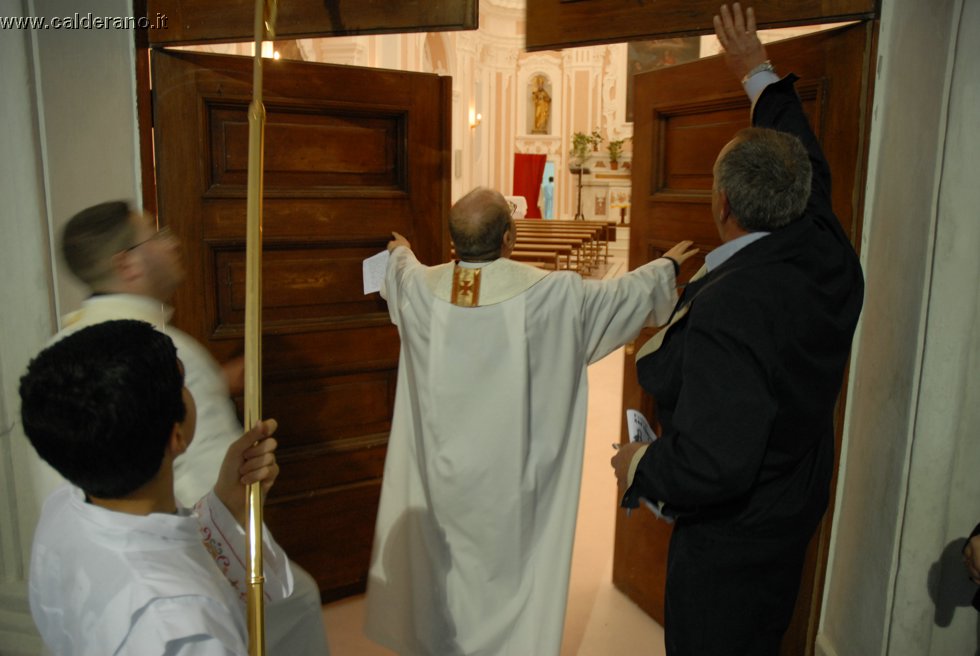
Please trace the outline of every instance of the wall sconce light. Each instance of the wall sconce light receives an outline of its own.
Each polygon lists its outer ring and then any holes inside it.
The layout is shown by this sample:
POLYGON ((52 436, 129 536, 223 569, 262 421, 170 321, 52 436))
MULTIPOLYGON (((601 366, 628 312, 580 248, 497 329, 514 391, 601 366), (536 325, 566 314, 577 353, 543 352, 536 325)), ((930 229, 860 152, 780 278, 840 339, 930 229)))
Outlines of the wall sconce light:
POLYGON ((469 127, 474 128, 478 126, 482 120, 482 114, 477 112, 476 112, 475 108, 470 108, 468 116, 469 127))
MULTIPOLYGON (((275 48, 274 42, 270 41, 262 41, 262 57, 276 60, 280 60, 280 53, 275 48)), ((253 45, 253 57, 254 55, 254 43, 253 45)))

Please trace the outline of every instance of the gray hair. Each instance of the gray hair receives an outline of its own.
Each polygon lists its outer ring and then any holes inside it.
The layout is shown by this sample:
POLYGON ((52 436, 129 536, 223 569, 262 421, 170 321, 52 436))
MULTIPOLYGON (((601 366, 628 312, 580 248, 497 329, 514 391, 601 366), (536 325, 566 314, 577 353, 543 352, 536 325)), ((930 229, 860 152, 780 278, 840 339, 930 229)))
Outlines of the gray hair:
POLYGON ((477 187, 458 200, 449 210, 449 229, 458 257, 464 260, 476 261, 497 259, 500 255, 503 238, 511 225, 511 217, 510 208, 501 193, 482 187, 477 187))
POLYGON ((731 147, 718 163, 716 178, 717 188, 726 194, 731 210, 741 227, 748 231, 772 231, 789 224, 802 216, 810 194, 812 173, 808 153, 798 138, 793 135, 767 128, 747 128, 738 132, 731 147))

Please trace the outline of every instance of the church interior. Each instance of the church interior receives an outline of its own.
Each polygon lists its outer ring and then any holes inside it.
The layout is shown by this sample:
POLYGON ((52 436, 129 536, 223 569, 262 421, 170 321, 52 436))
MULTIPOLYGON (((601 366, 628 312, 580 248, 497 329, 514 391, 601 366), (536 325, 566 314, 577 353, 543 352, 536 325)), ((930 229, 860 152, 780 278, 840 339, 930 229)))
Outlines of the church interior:
MULTIPOLYGON (((965 581, 957 547, 980 518, 980 441, 973 439, 979 422, 980 364, 979 223, 974 219, 980 191, 971 176, 980 153, 980 74, 972 64, 980 58, 980 3, 969 0, 881 0, 863 21, 871 24, 864 62, 869 93, 860 108, 863 133, 856 165, 862 180, 850 199, 862 218, 854 238, 866 274, 866 295, 843 397, 840 463, 833 510, 815 569, 805 653, 825 656, 961 654, 977 649, 980 621, 968 604, 974 588, 965 581)), ((526 51, 528 0, 480 0, 478 30, 288 39, 268 45, 269 66, 294 61, 418 73, 443 79, 446 199, 454 200, 479 184, 525 200, 528 218, 607 221, 616 232, 606 261, 584 274, 597 279, 621 274, 644 252, 632 244, 634 166, 641 156, 634 140, 631 73, 683 65, 718 53, 715 37, 696 36, 526 51), (575 154, 576 134, 591 138, 584 153, 575 154)), ((26 575, 32 532, 44 498, 56 482, 36 456, 19 427, 17 382, 29 359, 58 328, 58 317, 78 306, 86 292, 65 273, 56 253, 56 235, 78 208, 113 197, 147 203, 156 184, 140 121, 139 52, 129 31, 13 31, 0 40, 0 84, 9 91, 0 103, 7 124, 0 170, 4 231, 0 252, 8 274, 0 284, 0 297, 12 311, 4 313, 0 346, 0 656, 42 653, 26 604, 26 575)), ((610 443, 619 440, 625 379, 632 363, 627 347, 592 366, 586 455, 562 656, 634 653, 641 644, 663 654, 661 627, 613 584, 617 511, 610 443)), ((343 580, 325 600, 324 617, 334 656, 389 654, 362 636, 363 598, 355 585, 343 580)), ((70 14, 78 9, 68 0, 2 0, 2 14, 70 14)), ((800 24, 766 32, 766 40, 779 42, 841 25, 800 24)), ((252 56, 251 43, 175 47, 202 54, 252 56)), ((92 3, 105 16, 132 12, 129 0, 97 0, 92 3)), ((355 371, 342 383, 383 388, 387 379, 355 371)), ((360 258, 384 242, 364 240, 343 254, 360 258)), ((443 243, 427 253, 434 262, 449 255, 443 243)), ((323 215, 323 225, 350 229, 338 219, 323 215)), ((357 466, 374 467, 367 455, 357 466)))

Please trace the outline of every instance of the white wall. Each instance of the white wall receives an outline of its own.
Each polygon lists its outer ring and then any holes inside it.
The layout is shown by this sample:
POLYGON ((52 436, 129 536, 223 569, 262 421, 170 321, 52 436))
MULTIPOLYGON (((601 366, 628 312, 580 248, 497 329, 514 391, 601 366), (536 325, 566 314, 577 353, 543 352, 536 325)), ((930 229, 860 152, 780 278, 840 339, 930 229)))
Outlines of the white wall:
POLYGON ((980 233, 976 212, 980 198, 976 170, 980 147, 980 124, 976 111, 980 82, 974 63, 980 60, 975 34, 980 33, 980 2, 953 0, 884 0, 881 22, 877 84, 874 98, 862 255, 867 280, 866 303, 853 356, 844 453, 818 653, 844 656, 973 654, 977 644, 977 612, 964 605, 975 587, 968 584, 957 552, 963 537, 980 518, 980 443, 977 439, 978 419, 978 268, 980 233))
MULTIPOLYGON (((22 465, 30 460, 29 448, 19 428, 17 387, 20 373, 26 365, 28 355, 35 351, 52 326, 45 205, 40 173, 41 165, 35 118, 32 59, 30 34, 25 31, 11 31, 0 38, 0 87, 22 91, 0 94, 0 153, 5 154, 0 160, 0 222, 5 237, 0 242, 0 261, 4 262, 4 275, 0 277, 0 351, 0 532, 0 646, 0 652, 26 653, 37 645, 26 606, 24 568, 28 558, 30 534, 36 517, 30 479, 24 476, 22 465), (29 492, 20 495, 21 487, 29 492)), ((22 15, 20 3, 1 0, 0 14, 7 16, 22 15)))
MULTIPOLYGON (((61 312, 78 306, 82 290, 54 272, 58 263, 51 246, 67 217, 88 205, 115 198, 136 200, 140 198, 136 130, 132 31, 124 30, 4 30, 0 39, 0 119, 4 128, 0 132, 0 208, 4 237, 0 242, 0 256, 5 274, 0 283, 0 415, 0 654, 37 653, 39 643, 27 612, 24 582, 32 533, 41 503, 55 482, 49 471, 35 456, 19 425, 18 381, 30 357, 40 349, 56 327, 57 302, 60 297, 61 312)), ((132 12, 127 0, 89 0, 83 9, 70 0, 0 0, 0 16, 71 16, 77 11, 103 16, 126 16, 132 12)))

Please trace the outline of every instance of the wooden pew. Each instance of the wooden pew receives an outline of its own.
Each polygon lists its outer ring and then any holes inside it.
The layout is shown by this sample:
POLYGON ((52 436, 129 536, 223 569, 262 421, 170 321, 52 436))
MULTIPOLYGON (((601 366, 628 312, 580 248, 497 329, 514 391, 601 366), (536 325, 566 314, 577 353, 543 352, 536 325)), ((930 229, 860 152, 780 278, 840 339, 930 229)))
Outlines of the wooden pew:
POLYGON ((593 261, 598 265, 598 257, 602 257, 603 261, 608 261, 608 243, 606 225, 584 225, 585 222, 561 222, 563 225, 552 225, 560 222, 552 221, 531 221, 523 220, 516 223, 518 234, 532 234, 540 236, 566 237, 583 236, 588 238, 593 242, 590 246, 593 261))
POLYGON ((594 220, 584 220, 580 221, 572 220, 547 220, 539 222, 570 226, 581 225, 599 226, 605 228, 605 237, 607 241, 616 241, 616 229, 618 224, 616 221, 594 220))
POLYGON ((520 261, 534 261, 534 255, 553 259, 554 265, 554 269, 558 270, 562 268, 571 269, 571 262, 572 246, 568 244, 548 244, 518 243, 510 258, 520 261), (561 268, 561 260, 563 257, 565 261, 565 266, 561 268))
MULTIPOLYGON (((510 259, 534 265, 546 265, 553 270, 570 269, 572 248, 570 245, 554 244, 556 245, 528 244, 518 246, 512 253, 510 259), (565 264, 562 268, 563 257, 565 264)), ((451 257, 456 258, 455 250, 451 249, 451 257)))
MULTIPOLYGON (((529 245, 544 246, 568 246, 571 250, 570 254, 575 258, 575 269, 584 275, 588 275, 592 264, 591 258, 587 252, 589 247, 590 238, 583 235, 565 235, 558 233, 546 233, 528 232, 519 230, 517 234, 516 250, 529 245)), ((568 268, 572 268, 570 259, 568 268)))

